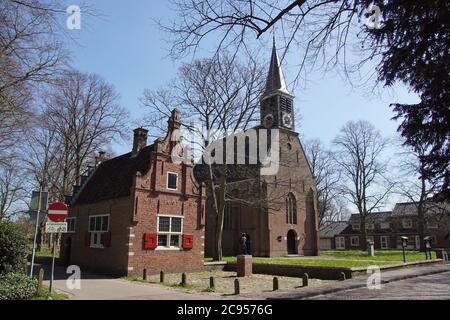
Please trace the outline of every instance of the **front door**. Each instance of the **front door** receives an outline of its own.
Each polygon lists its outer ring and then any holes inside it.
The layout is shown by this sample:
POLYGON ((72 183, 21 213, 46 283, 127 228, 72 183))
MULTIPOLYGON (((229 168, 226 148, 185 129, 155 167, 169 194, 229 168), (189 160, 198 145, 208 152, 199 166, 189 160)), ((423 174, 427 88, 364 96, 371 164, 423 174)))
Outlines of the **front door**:
POLYGON ((291 230, 289 230, 287 236, 287 244, 288 254, 295 254, 297 253, 296 246, 296 238, 295 231, 291 230))

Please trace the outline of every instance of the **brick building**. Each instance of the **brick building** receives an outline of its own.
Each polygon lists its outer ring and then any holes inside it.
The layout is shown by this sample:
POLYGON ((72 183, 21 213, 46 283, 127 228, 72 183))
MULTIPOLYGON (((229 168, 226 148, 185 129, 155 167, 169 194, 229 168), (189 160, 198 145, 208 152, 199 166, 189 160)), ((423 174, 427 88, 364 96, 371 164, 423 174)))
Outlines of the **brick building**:
MULTIPOLYGON (((294 98, 288 91, 274 42, 265 90, 260 99, 261 111, 260 125, 252 129, 261 130, 279 129, 279 168, 277 174, 267 175, 262 175, 259 165, 232 165, 228 168, 231 172, 227 187, 227 198, 240 199, 244 201, 227 201, 225 207, 222 246, 223 255, 237 255, 240 251, 240 245, 239 241, 241 233, 246 233, 250 240, 250 251, 255 256, 284 256, 289 254, 310 255, 318 255, 318 226, 315 182, 311 170, 294 124, 294 98)), ((207 209, 206 220, 205 250, 207 255, 212 255, 214 248, 216 217, 213 210, 207 209)), ((246 153, 250 145, 246 145, 246 153)), ((211 208, 209 202, 206 208, 211 208)))
POLYGON ((167 136, 163 139, 158 139, 151 145, 147 145, 147 129, 135 129, 132 152, 101 162, 88 176, 83 177, 83 184, 76 188, 71 201, 67 220, 69 232, 63 235, 61 243, 61 257, 67 263, 79 265, 82 269, 117 275, 141 275, 145 267, 149 273, 158 273, 162 270, 171 272, 203 270, 204 246, 204 204, 205 200, 203 187, 197 184, 193 176, 192 165, 174 163, 171 159, 171 153, 176 143, 176 131, 180 126, 179 112, 174 110, 168 122, 167 136))
MULTIPOLYGON (((417 204, 409 202, 407 203, 397 203, 392 211, 380 212, 372 212, 366 216, 366 226, 368 239, 374 241, 375 249, 401 249, 401 236, 408 236, 408 249, 413 249, 418 250, 420 247, 420 238, 417 230, 418 226, 417 204)), ((425 236, 430 236, 432 239, 432 246, 436 248, 450 248, 450 214, 449 205, 443 204, 429 203, 426 210, 425 221, 425 236)), ((335 249, 359 249, 363 248, 360 220, 359 214, 352 214, 347 224, 346 228, 334 236, 335 244, 335 249)))

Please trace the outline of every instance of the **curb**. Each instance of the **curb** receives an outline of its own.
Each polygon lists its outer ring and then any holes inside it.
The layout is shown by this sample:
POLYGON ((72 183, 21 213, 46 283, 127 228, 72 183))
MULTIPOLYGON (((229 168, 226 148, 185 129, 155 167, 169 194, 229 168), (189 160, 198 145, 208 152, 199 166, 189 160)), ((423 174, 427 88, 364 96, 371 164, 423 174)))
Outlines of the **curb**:
MULTIPOLYGON (((267 297, 264 299, 271 300, 297 300, 314 297, 327 294, 356 289, 361 288, 366 286, 366 281, 364 281, 359 283, 349 284, 339 287, 319 289, 317 291, 311 292, 295 293, 291 291, 291 296, 288 296, 290 292, 280 293, 280 297, 267 297)), ((447 264, 447 268, 442 268, 435 270, 424 271, 419 273, 412 274, 406 275, 394 276, 387 280, 381 280, 381 284, 385 284, 417 277, 430 275, 442 273, 450 271, 449 265, 447 264)))

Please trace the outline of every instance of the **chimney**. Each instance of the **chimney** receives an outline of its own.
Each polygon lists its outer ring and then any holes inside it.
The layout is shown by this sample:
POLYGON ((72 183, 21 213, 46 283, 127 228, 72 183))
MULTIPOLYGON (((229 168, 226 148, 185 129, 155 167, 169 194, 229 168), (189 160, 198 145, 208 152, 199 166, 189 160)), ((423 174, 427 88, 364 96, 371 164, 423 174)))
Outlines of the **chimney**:
POLYGON ((140 151, 142 149, 147 145, 147 136, 148 130, 141 128, 136 128, 138 129, 134 129, 134 136, 133 143, 132 156, 136 156, 140 151))
MULTIPOLYGON (((103 162, 106 160, 106 152, 104 151, 99 151, 97 157, 95 157, 95 163, 94 167, 96 168, 97 167, 103 162)), ((89 174, 94 169, 91 165, 89 168, 89 174)))

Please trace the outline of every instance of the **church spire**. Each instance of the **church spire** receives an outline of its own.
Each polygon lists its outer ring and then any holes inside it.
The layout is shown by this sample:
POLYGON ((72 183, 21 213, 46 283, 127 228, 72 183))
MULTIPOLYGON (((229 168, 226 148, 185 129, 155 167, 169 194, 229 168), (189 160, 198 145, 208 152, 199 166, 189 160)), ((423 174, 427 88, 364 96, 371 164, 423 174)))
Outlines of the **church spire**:
POLYGON ((266 82, 266 87, 263 96, 269 95, 275 91, 280 91, 284 93, 290 94, 287 88, 280 62, 277 52, 275 41, 275 36, 273 36, 273 47, 270 62, 269 70, 266 82))

